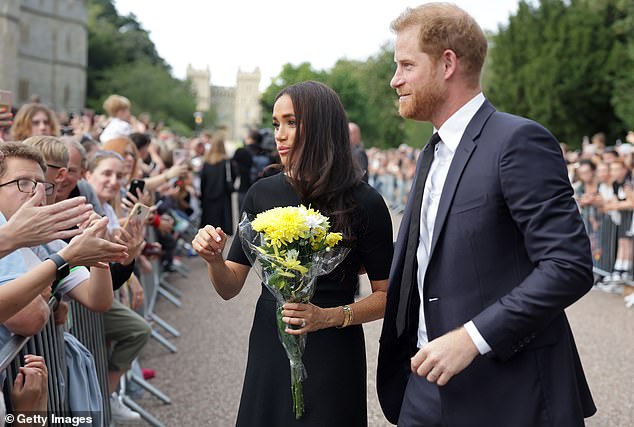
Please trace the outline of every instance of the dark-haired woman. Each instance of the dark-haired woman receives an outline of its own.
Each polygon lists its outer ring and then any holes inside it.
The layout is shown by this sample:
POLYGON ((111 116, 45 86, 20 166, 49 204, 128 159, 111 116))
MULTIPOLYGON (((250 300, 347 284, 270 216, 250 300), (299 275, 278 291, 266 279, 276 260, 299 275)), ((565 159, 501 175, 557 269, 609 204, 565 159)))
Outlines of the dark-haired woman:
MULTIPOLYGON (((305 409, 304 416, 298 421, 294 418, 290 384, 289 362, 277 336, 275 299, 264 286, 257 305, 250 337, 247 367, 237 421, 237 426, 367 426, 366 359, 362 323, 382 318, 392 253, 392 228, 388 209, 378 193, 362 181, 361 171, 354 166, 349 141, 346 114, 336 93, 326 86, 316 82, 303 82, 281 90, 276 99, 272 116, 277 148, 283 164, 283 173, 259 180, 249 190, 245 197, 244 212, 255 214, 279 206, 311 205, 330 217, 334 229, 341 232, 352 249, 345 260, 330 274, 318 278, 314 296, 310 304, 285 304, 282 313, 284 322, 300 329, 286 329, 289 334, 309 334, 303 359, 309 377, 303 382, 305 409), (372 294, 358 301, 354 301, 355 284, 362 266, 367 271, 372 287, 372 294), (343 314, 352 309, 353 321, 348 325, 343 314)), ((238 238, 234 239, 226 262, 221 255, 227 238, 223 229, 207 226, 198 232, 192 245, 207 262, 210 280, 218 293, 226 300, 236 296, 243 287, 250 265, 238 238)))

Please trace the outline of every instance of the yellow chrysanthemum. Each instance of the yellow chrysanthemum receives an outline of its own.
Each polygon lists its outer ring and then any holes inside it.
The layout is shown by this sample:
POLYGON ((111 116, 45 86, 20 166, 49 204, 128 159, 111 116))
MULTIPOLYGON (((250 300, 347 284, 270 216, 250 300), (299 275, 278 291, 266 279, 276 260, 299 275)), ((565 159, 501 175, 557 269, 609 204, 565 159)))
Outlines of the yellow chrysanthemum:
POLYGON ((253 230, 264 233, 265 239, 271 242, 271 244, 279 248, 283 245, 306 237, 309 232, 309 229, 304 212, 296 207, 284 207, 280 208, 275 208, 258 214, 252 224, 253 230))
POLYGON ((325 240, 326 240, 326 245, 331 248, 337 245, 342 239, 342 234, 340 233, 328 233, 325 240))

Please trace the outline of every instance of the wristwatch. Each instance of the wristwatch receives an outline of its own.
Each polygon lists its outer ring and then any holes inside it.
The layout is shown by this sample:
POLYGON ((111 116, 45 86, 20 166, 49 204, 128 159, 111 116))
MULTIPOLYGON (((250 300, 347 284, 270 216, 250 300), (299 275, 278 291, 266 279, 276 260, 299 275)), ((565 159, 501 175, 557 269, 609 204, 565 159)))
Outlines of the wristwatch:
POLYGON ((55 279, 50 287, 55 291, 60 282, 67 276, 70 274, 70 266, 67 261, 65 261, 59 254, 55 253, 50 255, 47 259, 51 260, 56 264, 57 268, 55 279))

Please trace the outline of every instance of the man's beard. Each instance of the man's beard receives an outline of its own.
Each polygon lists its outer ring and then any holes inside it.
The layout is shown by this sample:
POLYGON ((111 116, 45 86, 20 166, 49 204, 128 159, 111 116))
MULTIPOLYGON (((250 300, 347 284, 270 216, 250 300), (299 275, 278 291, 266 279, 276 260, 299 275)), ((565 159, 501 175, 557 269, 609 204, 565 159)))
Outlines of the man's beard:
POLYGON ((432 117, 439 107, 444 101, 446 97, 446 90, 440 87, 436 84, 437 80, 431 77, 424 86, 419 88, 410 94, 410 98, 407 102, 399 104, 399 114, 405 118, 421 121, 431 121, 432 117))

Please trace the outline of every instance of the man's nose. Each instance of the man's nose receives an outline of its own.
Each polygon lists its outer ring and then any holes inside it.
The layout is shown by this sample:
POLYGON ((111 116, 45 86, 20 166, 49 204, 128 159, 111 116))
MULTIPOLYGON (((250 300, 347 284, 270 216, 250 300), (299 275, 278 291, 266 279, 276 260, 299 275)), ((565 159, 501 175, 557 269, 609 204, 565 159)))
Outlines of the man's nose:
POLYGON ((399 71, 397 70, 394 74, 390 82, 390 86, 394 89, 395 89, 403 84, 403 79, 399 71))

